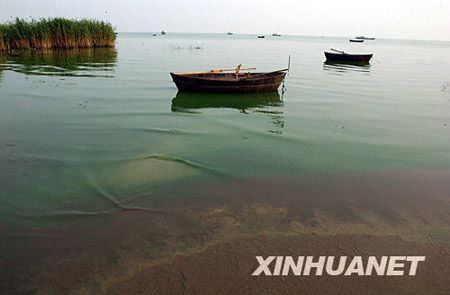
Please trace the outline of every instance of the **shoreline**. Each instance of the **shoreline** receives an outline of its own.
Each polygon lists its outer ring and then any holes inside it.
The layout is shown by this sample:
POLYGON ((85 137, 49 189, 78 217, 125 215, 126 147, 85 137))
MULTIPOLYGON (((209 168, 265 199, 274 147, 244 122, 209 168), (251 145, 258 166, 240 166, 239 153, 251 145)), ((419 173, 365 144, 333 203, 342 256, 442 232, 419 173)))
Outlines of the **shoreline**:
POLYGON ((203 251, 187 255, 176 255, 168 262, 146 268, 130 276, 108 281, 103 285, 102 292, 110 294, 121 294, 125 291, 130 294, 156 294, 162 290, 169 293, 217 294, 222 293, 232 294, 236 292, 248 294, 298 294, 299 290, 316 294, 329 293, 330 288, 335 292, 350 294, 359 294, 363 292, 406 294, 424 294, 422 293, 445 294, 449 291, 450 271, 447 266, 450 262, 450 247, 444 247, 428 243, 409 242, 395 236, 349 235, 308 235, 310 236, 269 238, 261 236, 230 240, 208 247, 203 251), (369 256, 398 255, 406 251, 411 255, 421 255, 426 252, 427 258, 414 277, 393 277, 379 276, 363 277, 352 275, 344 279, 327 275, 321 276, 251 276, 252 271, 258 266, 255 256, 284 255, 296 256, 305 254, 313 256, 325 255, 354 257, 359 255, 365 259, 369 256))
MULTIPOLYGON (((257 179, 204 188, 197 191, 195 199, 173 200, 158 207, 159 212, 121 210, 105 216, 83 218, 71 227, 59 225, 36 228, 3 228, 0 242, 3 246, 2 253, 9 253, 8 257, 2 258, 4 275, 12 290, 26 286, 45 292, 68 292, 78 290, 106 292, 110 288, 120 290, 121 286, 132 287, 138 292, 141 284, 154 284, 150 277, 169 274, 177 269, 177 263, 193 266, 185 271, 195 275, 205 271, 204 263, 215 263, 211 251, 217 248, 224 249, 222 261, 233 261, 233 253, 248 252, 246 270, 255 262, 251 255, 260 255, 257 245, 271 245, 271 255, 284 255, 283 249, 296 249, 301 246, 307 250, 292 255, 323 255, 315 250, 322 249, 326 255, 354 240, 367 248, 364 252, 344 252, 349 255, 366 254, 392 255, 399 254, 398 249, 409 249, 408 255, 432 255, 436 261, 447 261, 447 254, 439 254, 438 248, 448 254, 450 247, 450 202, 448 178, 450 171, 446 170, 418 171, 406 171, 313 177, 284 178, 275 180, 257 179), (384 252, 377 252, 369 239, 381 245, 392 245, 384 252), (19 278, 15 272, 23 273, 19 278)), ((223 279, 233 274, 233 270, 224 265, 223 274, 210 280, 224 283, 223 279)), ((374 280, 374 288, 383 288, 382 281, 374 280)), ((144 199, 135 206, 150 207, 144 199)), ((311 288, 319 288, 321 284, 312 283, 311 288)), ((403 282, 391 287, 401 289, 403 282)), ((431 266, 432 273, 442 270, 431 266)), ((179 277, 173 276, 174 280, 180 284, 179 277)), ((235 283, 245 278, 241 275, 235 283)))

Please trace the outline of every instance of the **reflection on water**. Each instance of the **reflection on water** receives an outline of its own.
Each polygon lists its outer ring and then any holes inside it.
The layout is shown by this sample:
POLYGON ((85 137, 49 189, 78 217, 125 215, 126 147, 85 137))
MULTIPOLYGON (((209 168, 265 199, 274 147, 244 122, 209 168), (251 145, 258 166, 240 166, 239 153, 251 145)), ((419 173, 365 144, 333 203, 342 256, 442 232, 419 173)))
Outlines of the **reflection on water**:
POLYGON ((23 51, 10 55, 3 55, 0 59, 0 74, 2 69, 22 73, 28 75, 67 76, 92 77, 114 77, 113 73, 114 67, 117 61, 117 53, 115 49, 111 48, 97 48, 93 49, 50 50, 28 51, 23 51))
POLYGON ((6 56, 2 54, 0 54, 0 83, 3 76, 3 72, 5 69, 6 56))
POLYGON ((175 98, 173 98, 171 108, 172 112, 195 113, 200 114, 199 109, 216 109, 221 108, 234 109, 238 110, 243 114, 257 113, 267 115, 267 116, 276 128, 267 131, 272 133, 281 134, 285 124, 282 108, 284 105, 282 98, 278 92, 258 93, 242 94, 200 93, 178 92, 175 98))
POLYGON ((173 112, 182 112, 195 113, 196 109, 219 108, 227 108, 236 109, 243 113, 247 113, 250 109, 274 106, 284 106, 279 92, 243 94, 224 94, 200 93, 178 92, 176 96, 172 101, 172 106, 171 108, 173 112))
POLYGON ((327 71, 335 72, 339 73, 356 72, 366 73, 370 73, 370 69, 371 65, 370 64, 362 63, 341 63, 325 61, 323 65, 323 69, 327 71))

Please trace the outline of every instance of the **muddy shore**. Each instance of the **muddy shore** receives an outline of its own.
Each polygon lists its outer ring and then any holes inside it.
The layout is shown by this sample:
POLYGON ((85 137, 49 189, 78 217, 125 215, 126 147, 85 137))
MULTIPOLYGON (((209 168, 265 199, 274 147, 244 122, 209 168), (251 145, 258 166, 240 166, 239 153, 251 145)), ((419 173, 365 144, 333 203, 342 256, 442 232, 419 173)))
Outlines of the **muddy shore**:
POLYGON ((310 293, 321 293, 374 294, 386 292, 400 294, 449 294, 450 236, 450 170, 412 170, 338 175, 314 175, 288 178, 256 179, 229 182, 219 186, 190 188, 191 198, 184 196, 155 204, 151 198, 137 198, 129 207, 101 216, 74 218, 71 222, 32 228, 19 228, 3 224, 0 228, 0 288, 8 293, 20 292, 55 293, 120 293, 159 294, 163 293, 210 294, 279 294, 298 294, 301 290, 310 293), (348 255, 425 255, 428 259, 415 277, 358 277, 342 278, 320 277, 254 278, 250 275, 256 265, 255 255, 348 255), (156 210, 141 210, 136 208, 151 208, 156 210))
POLYGON ((310 236, 268 239, 264 238, 253 238, 231 241, 214 246, 201 253, 188 256, 178 256, 169 263, 149 268, 128 279, 111 286, 108 291, 114 294, 275 294, 439 294, 448 294, 450 290, 449 279, 450 249, 431 244, 423 244, 405 241, 397 237, 380 237, 365 235, 346 235, 326 236, 308 235, 310 236), (372 276, 368 277, 296 276, 263 276, 255 277, 250 275, 258 266, 254 256, 262 255, 266 257, 274 254, 278 255, 295 256, 304 253, 311 255, 354 256, 381 255, 415 255, 427 252, 427 260, 415 277, 382 277, 372 276))

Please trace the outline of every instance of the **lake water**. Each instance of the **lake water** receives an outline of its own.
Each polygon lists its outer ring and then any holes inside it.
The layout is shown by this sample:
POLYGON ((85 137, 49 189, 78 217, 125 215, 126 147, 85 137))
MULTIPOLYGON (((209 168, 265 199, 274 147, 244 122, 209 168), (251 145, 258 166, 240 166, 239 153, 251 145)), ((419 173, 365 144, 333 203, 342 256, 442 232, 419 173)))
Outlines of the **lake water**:
MULTIPOLYGON (((5 255, 14 255, 16 246, 24 242, 16 237, 25 237, 30 244, 35 236, 58 237, 65 229, 94 228, 98 222, 109 224, 105 219, 124 211, 164 210, 174 205, 181 209, 199 206, 209 198, 218 200, 227 197, 220 188, 229 187, 238 195, 241 187, 235 183, 255 183, 242 191, 242 198, 265 180, 282 179, 313 179, 311 186, 321 186, 322 175, 362 175, 392 171, 447 171, 450 167, 450 42, 383 40, 367 41, 362 44, 351 44, 344 38, 297 37, 293 36, 257 38, 251 35, 199 34, 170 34, 163 36, 125 33, 118 36, 117 48, 58 52, 32 52, 0 57, 0 228, 3 240, 8 239, 10 247, 5 249, 5 255), (240 95, 193 94, 178 93, 168 72, 233 68, 238 64, 264 71, 286 68, 289 54, 292 64, 283 93, 240 95), (375 55, 369 66, 325 64, 323 50, 335 48, 352 52, 371 52, 375 55)), ((371 198, 371 185, 366 185, 366 198, 371 198)), ((272 188, 284 186, 285 182, 274 182, 272 188)))

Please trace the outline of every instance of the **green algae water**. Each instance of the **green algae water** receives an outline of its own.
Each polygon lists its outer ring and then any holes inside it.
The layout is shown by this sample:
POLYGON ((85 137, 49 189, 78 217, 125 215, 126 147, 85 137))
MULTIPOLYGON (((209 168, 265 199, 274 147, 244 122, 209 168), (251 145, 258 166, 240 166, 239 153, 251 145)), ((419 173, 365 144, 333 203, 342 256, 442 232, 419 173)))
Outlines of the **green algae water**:
POLYGON ((233 36, 201 34, 172 34, 156 37, 149 34, 119 34, 117 49, 89 50, 21 53, 14 56, 1 56, 0 75, 0 187, 0 223, 19 225, 33 225, 56 222, 111 212, 122 206, 138 206, 137 197, 158 204, 158 191, 170 191, 170 198, 190 198, 185 189, 194 185, 257 177, 288 176, 322 172, 338 172, 393 169, 450 168, 450 43, 417 41, 379 40, 356 45, 337 38, 291 37, 258 39, 254 36, 233 36), (233 67, 239 63, 265 71, 285 68, 289 54, 292 58, 291 70, 285 82, 286 93, 231 95, 179 93, 169 77, 169 71, 207 70, 214 68, 233 67), (374 52, 374 57, 370 66, 362 67, 324 63, 323 51, 331 47, 356 52, 374 52))
POLYGON ((0 55, 0 288, 11 293, 34 292, 58 294, 76 292, 102 293, 129 274, 172 258, 173 253, 185 253, 231 237, 265 234, 271 237, 310 233, 398 235, 413 241, 436 241, 450 246, 449 192, 450 150, 450 42, 378 40, 352 45, 347 39, 291 36, 259 38, 251 35, 199 34, 168 34, 164 36, 125 33, 118 36, 116 49, 97 49, 17 52, 12 55, 0 55), (286 68, 289 54, 291 58, 291 71, 279 93, 237 95, 180 93, 172 82, 168 72, 232 68, 238 64, 264 71, 286 68), (375 54, 370 66, 356 66, 325 63, 324 51, 330 48, 375 54))

